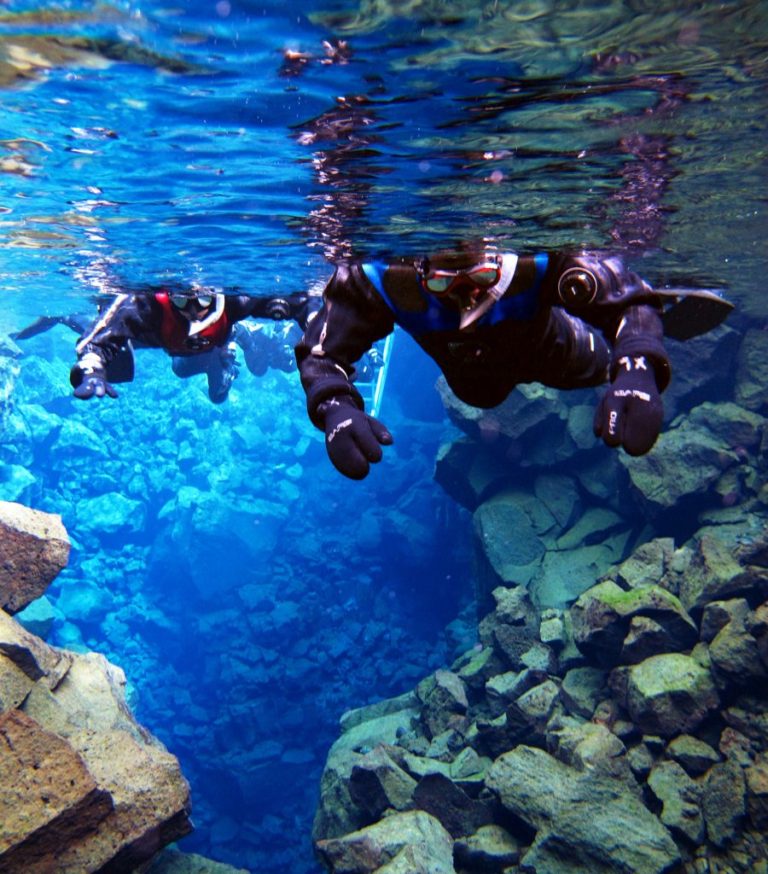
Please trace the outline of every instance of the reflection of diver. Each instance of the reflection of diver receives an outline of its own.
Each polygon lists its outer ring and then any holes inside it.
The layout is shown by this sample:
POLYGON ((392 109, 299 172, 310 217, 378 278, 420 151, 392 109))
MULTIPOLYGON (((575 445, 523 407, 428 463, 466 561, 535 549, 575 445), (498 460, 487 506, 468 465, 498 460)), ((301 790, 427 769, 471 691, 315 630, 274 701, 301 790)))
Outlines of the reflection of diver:
POLYGON ((335 39, 322 41, 323 54, 318 56, 310 52, 289 48, 283 50, 284 63, 279 72, 281 76, 292 77, 300 75, 307 67, 311 63, 315 62, 325 66, 336 64, 342 65, 348 63, 352 55, 350 47, 346 40, 335 39))
MULTIPOLYGON (((325 433, 328 456, 340 472, 356 480, 367 476, 370 463, 382 459, 381 446, 393 442, 387 428, 365 412, 363 399, 353 383, 354 363, 376 342, 401 325, 439 365, 451 389, 463 402, 482 409, 498 406, 518 384, 536 382, 562 390, 611 384, 597 407, 593 431, 610 446, 622 446, 631 456, 648 453, 659 435, 663 418, 661 394, 670 380, 670 367, 663 343, 665 293, 654 289, 615 257, 601 257, 593 253, 520 255, 483 249, 418 260, 364 263, 357 261, 341 263, 326 287, 323 308, 309 325, 296 351, 310 419, 325 433)), ((694 334, 712 327, 726 316, 731 306, 714 294, 688 291, 708 305, 694 334)))
POLYGON ((377 118, 366 95, 338 96, 334 108, 298 126, 296 138, 300 145, 313 148, 312 165, 320 192, 309 196, 312 205, 302 229, 310 236, 310 247, 321 247, 327 259, 332 262, 353 257, 354 227, 369 210, 371 188, 376 177, 389 170, 370 161, 378 136, 372 132, 377 118))
POLYGON ((111 383, 131 381, 133 377, 133 347, 163 348, 173 359, 173 370, 180 378, 202 373, 207 374, 209 398, 215 403, 221 403, 226 397, 238 372, 234 346, 241 345, 248 369, 261 376, 269 366, 288 370, 290 361, 286 347, 292 343, 289 332, 267 332, 249 328, 240 322, 249 317, 281 321, 295 321, 303 329, 321 303, 315 295, 304 293, 268 298, 233 295, 198 290, 179 293, 164 291, 142 294, 119 295, 83 333, 76 347, 78 360, 69 373, 75 396, 82 399, 118 395, 111 383))

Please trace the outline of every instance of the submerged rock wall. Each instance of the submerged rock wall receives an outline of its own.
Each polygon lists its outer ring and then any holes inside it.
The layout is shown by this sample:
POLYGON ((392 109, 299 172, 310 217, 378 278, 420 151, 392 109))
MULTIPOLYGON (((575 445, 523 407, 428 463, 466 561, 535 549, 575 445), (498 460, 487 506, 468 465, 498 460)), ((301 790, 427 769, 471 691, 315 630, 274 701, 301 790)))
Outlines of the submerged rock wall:
POLYGON ((536 609, 525 587, 498 587, 493 593, 495 608, 480 623, 480 643, 450 666, 427 677, 409 694, 344 715, 341 735, 329 754, 315 826, 316 848, 322 863, 331 872, 506 872, 749 872, 768 868, 768 608, 768 508, 760 506, 760 534, 707 529, 677 549, 668 539, 653 541, 582 594, 569 610, 536 609))
POLYGON ((0 870, 4 874, 84 874, 95 871, 128 872, 153 858, 160 849, 191 831, 188 787, 175 757, 135 721, 125 701, 125 673, 97 653, 76 653, 50 646, 20 625, 7 610, 17 611, 39 595, 66 562, 70 543, 59 518, 3 501, 0 505, 0 601, 7 608, 0 611, 0 870))

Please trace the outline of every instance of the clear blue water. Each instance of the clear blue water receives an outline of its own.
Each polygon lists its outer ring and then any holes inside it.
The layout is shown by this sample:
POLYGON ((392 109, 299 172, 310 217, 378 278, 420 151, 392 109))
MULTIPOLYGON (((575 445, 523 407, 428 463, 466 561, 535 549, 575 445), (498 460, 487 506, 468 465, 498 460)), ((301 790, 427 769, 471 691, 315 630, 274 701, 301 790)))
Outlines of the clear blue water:
MULTIPOLYGON (((332 259, 348 255, 408 254, 485 236, 516 250, 588 245, 619 248, 653 282, 723 284, 737 305, 734 327, 768 324, 765 290, 768 8, 764 2, 494 2, 303 0, 299 2, 46 3, 8 1, 0 7, 0 230, 1 334, 13 333, 39 316, 89 312, 98 292, 172 281, 193 281, 265 295, 304 288, 328 277, 332 259), (347 46, 332 64, 322 42, 347 46), (285 50, 305 53, 305 61, 285 62, 285 50)), ((162 352, 142 351, 136 379, 115 402, 78 403, 69 396, 74 334, 60 326, 25 343, 22 356, 5 367, 0 496, 61 514, 74 542, 71 563, 49 592, 57 612, 51 640, 101 651, 126 669, 137 716, 178 755, 192 787, 196 832, 180 846, 255 871, 314 872, 309 833, 323 759, 343 710, 404 691, 467 643, 466 626, 445 627, 472 608, 472 553, 470 520, 432 481, 438 446, 453 435, 433 388, 436 373, 400 335, 381 415, 397 437, 385 463, 363 484, 345 481, 328 465, 319 436, 307 422, 297 376, 275 371, 260 380, 243 370, 226 405, 212 407, 201 382, 176 380, 162 352)))

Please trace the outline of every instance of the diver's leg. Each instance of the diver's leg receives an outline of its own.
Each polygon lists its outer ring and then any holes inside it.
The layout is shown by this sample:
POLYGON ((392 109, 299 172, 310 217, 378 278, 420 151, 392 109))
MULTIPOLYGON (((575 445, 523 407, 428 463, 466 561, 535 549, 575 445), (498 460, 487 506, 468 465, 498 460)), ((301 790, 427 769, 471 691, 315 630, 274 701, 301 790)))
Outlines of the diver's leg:
POLYGON ((269 348, 272 341, 265 330, 260 326, 253 328, 247 328, 237 324, 234 336, 236 341, 242 348, 246 365, 249 371, 256 376, 264 376, 269 366, 269 348))
POLYGON ((196 356, 174 356, 172 359, 172 369, 175 375, 181 378, 187 378, 207 371, 207 367, 206 363, 203 359, 207 358, 207 354, 196 356))
POLYGON ((208 392, 210 400, 216 404, 222 403, 227 397, 233 382, 238 372, 234 351, 227 345, 213 350, 206 358, 208 359, 207 375, 208 381, 208 392))

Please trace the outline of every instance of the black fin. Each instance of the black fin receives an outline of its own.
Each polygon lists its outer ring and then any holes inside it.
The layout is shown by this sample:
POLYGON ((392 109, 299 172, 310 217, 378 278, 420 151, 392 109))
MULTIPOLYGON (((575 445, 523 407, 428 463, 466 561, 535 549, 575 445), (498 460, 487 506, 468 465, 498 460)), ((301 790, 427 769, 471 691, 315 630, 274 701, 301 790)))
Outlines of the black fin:
POLYGON ((44 316, 39 318, 34 322, 21 330, 11 335, 12 340, 25 340, 38 335, 49 330, 58 325, 63 325, 69 328, 78 334, 82 334, 91 320, 88 316, 76 315, 74 316, 44 316))
POLYGON ((719 290, 713 289, 678 288, 654 288, 654 292, 669 301, 661 316, 665 336, 682 341, 707 333, 721 324, 734 309, 734 304, 724 298, 719 290))

